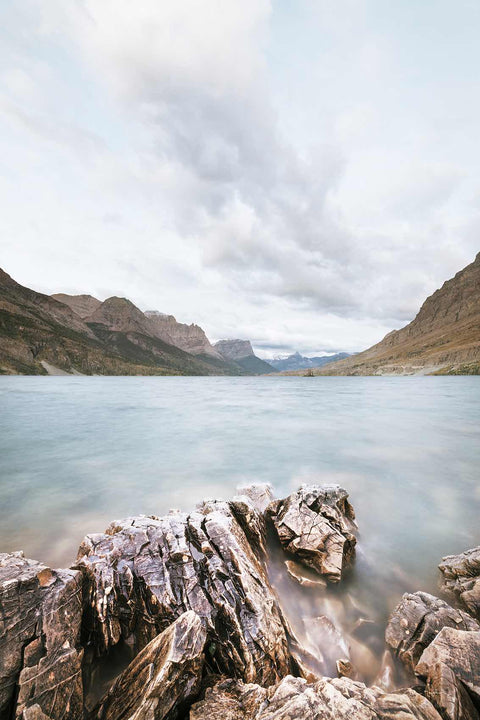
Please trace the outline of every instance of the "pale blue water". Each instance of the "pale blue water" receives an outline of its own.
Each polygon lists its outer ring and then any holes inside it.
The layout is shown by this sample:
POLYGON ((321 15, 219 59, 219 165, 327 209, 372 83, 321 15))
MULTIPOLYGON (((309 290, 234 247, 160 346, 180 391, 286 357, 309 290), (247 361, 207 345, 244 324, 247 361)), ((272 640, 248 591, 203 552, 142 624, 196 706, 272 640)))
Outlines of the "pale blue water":
MULTIPOLYGON (((436 567, 442 556, 480 543, 480 379, 474 377, 364 378, 164 378, 4 377, 0 379, 0 551, 24 550, 27 555, 57 566, 71 564, 84 533, 102 531, 111 520, 133 514, 161 514, 173 507, 189 509, 204 497, 228 498, 240 483, 269 481, 281 497, 303 482, 338 482, 349 490, 360 528, 359 579, 368 577, 371 567, 386 569, 388 575, 383 593, 388 595, 392 580, 418 588, 435 589, 436 567)), ((397 597, 397 585, 390 593, 397 597)))

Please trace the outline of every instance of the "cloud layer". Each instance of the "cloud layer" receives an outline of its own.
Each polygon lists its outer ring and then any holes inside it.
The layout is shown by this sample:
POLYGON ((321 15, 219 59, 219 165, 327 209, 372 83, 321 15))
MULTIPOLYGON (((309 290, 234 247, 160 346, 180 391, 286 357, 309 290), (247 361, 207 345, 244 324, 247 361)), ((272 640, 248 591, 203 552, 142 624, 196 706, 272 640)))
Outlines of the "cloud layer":
POLYGON ((476 40, 480 11, 466 0, 455 7, 440 1, 434 17, 412 2, 389 10, 381 0, 341 1, 333 5, 322 0, 271 3, 264 0, 145 1, 134 6, 124 0, 85 0, 72 3, 22 0, 3 8, 2 27, 8 29, 1 51, 0 140, 5 161, 0 177, 2 203, 1 265, 20 281, 43 290, 127 295, 145 309, 153 307, 202 324, 211 338, 235 335, 248 337, 266 354, 293 349, 309 352, 361 349, 412 318, 425 296, 474 257, 478 249, 480 191, 476 134, 480 113, 475 68, 480 58, 476 40))

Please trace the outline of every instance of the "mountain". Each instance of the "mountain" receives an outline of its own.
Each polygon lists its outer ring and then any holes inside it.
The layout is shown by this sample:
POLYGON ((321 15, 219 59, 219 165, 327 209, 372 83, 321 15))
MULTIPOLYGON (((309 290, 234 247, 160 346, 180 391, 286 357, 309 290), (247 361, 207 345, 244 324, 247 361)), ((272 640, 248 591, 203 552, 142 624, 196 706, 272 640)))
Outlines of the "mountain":
POLYGON ((95 312, 96 309, 102 304, 101 301, 92 296, 87 294, 77 295, 69 295, 64 293, 52 294, 51 297, 60 302, 67 305, 78 315, 83 319, 88 317, 95 312))
POLYGON ((255 355, 250 341, 238 339, 221 340, 214 344, 214 348, 218 351, 225 360, 234 362, 249 374, 254 374, 256 375, 274 373, 275 369, 272 365, 262 360, 255 355))
POLYGON ((194 355, 202 355, 211 356, 221 360, 222 357, 219 352, 214 349, 202 328, 195 324, 186 325, 188 324, 179 323, 173 315, 168 315, 155 311, 146 311, 145 315, 149 320, 155 336, 194 355))
POLYGON ((343 375, 424 374, 434 372, 445 374, 480 374, 480 252, 474 261, 443 284, 443 286, 426 299, 414 320, 405 327, 391 332, 380 342, 363 352, 323 369, 321 374, 343 375))
POLYGON ((281 372, 286 371, 291 371, 310 368, 321 367, 329 363, 335 362, 339 360, 344 359, 350 356, 350 354, 343 352, 327 356, 306 357, 297 352, 285 357, 279 357, 268 361, 276 370, 281 372))
POLYGON ((245 374, 244 370, 235 364, 215 357, 195 356, 156 337, 151 321, 127 299, 114 297, 102 303, 89 296, 69 296, 69 302, 65 303, 16 283, 8 274, 0 269, 0 374, 43 374, 60 371, 71 373, 109 375, 158 375, 173 374, 196 375, 226 375, 245 374), (72 309, 72 305, 83 314, 93 308, 92 314, 83 317, 72 309))

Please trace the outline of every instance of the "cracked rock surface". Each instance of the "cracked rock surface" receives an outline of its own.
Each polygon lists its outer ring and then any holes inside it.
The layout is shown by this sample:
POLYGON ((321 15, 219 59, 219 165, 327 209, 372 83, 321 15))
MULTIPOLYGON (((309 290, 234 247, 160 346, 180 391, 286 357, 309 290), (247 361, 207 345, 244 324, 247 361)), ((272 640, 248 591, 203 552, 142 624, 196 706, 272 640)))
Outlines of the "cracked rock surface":
POLYGON ((269 505, 268 510, 280 542, 284 549, 302 563, 329 581, 335 583, 340 581, 343 570, 349 566, 354 559, 356 539, 354 533, 356 528, 353 508, 348 500, 348 492, 336 485, 329 486, 305 486, 283 500, 276 500, 269 505))
POLYGON ((323 678, 313 683, 307 683, 304 679, 287 676, 278 684, 269 688, 262 688, 257 685, 228 680, 220 683, 206 691, 204 700, 193 705, 189 720, 275 720, 390 720, 394 718, 401 720, 441 720, 440 716, 429 701, 413 690, 409 689, 395 693, 384 693, 380 690, 367 688, 364 684, 345 678, 333 679, 323 678))
POLYGON ((439 567, 442 574, 442 589, 450 596, 454 598, 469 612, 480 621, 480 547, 476 547, 457 555, 453 555, 445 557, 439 567))
POLYGON ((90 720, 176 720, 199 692, 201 686, 205 647, 207 636, 205 625, 195 612, 188 611, 148 644, 114 683, 110 690, 90 716, 90 720))
POLYGON ((238 502, 204 502, 195 513, 174 513, 162 518, 150 517, 131 518, 112 524, 104 534, 87 536, 80 548, 77 565, 85 573, 87 588, 84 639, 100 655, 121 641, 136 653, 186 611, 192 610, 205 621, 209 639, 207 662, 210 671, 270 685, 291 671, 293 662, 288 646, 286 626, 275 595, 269 583, 264 562, 264 518, 245 497, 238 502))
POLYGON ((386 642, 409 670, 413 672, 424 650, 444 627, 448 627, 471 631, 480 630, 480 625, 469 615, 461 610, 455 609, 439 598, 424 592, 417 592, 412 594, 404 594, 401 601, 390 616, 385 635, 386 642))
POLYGON ((83 716, 83 697, 81 667, 83 651, 79 646, 82 610, 82 577, 80 572, 72 570, 53 570, 38 562, 27 559, 20 553, 0 554, 0 718, 24 718, 28 720, 58 720, 65 718, 80 720, 83 716))

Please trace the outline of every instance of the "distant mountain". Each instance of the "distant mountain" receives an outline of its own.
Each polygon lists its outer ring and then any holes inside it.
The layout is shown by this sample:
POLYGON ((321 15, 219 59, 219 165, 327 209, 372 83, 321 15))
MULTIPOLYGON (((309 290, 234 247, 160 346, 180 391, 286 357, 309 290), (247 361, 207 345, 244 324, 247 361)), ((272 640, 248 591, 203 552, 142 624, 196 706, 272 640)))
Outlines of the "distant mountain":
POLYGON ((239 366, 249 374, 267 374, 275 372, 275 368, 255 355, 250 341, 238 339, 229 339, 227 340, 221 340, 214 344, 214 348, 218 351, 225 360, 232 361, 239 366))
POLYGON ((323 369, 321 374, 345 375, 424 374, 428 372, 459 374, 480 374, 480 252, 474 262, 467 266, 426 299, 414 320, 402 329, 390 332, 383 340, 367 350, 323 369))
POLYGON ((95 311, 102 303, 101 301, 92 296, 87 294, 77 295, 70 295, 61 293, 51 295, 52 298, 67 305, 78 315, 83 319, 87 318, 95 312, 95 311))
POLYGON ((343 352, 327 356, 306 357, 295 351, 295 353, 285 357, 274 358, 268 362, 278 371, 293 371, 302 369, 322 367, 327 364, 349 357, 350 354, 343 352))
POLYGON ((56 370, 85 374, 116 375, 156 375, 173 374, 196 375, 224 375, 247 374, 240 366, 217 357, 195 356, 157 337, 153 322, 127 299, 114 297, 102 303, 91 296, 67 296, 67 303, 19 285, 4 271, 0 270, 0 374, 45 374, 56 370))
POLYGON ((156 336, 163 340, 192 354, 211 356, 222 360, 220 353, 214 349, 202 328, 195 324, 189 325, 177 322, 173 315, 168 315, 155 311, 146 311, 145 316, 150 320, 150 324, 156 336))

